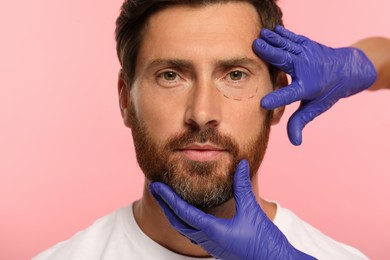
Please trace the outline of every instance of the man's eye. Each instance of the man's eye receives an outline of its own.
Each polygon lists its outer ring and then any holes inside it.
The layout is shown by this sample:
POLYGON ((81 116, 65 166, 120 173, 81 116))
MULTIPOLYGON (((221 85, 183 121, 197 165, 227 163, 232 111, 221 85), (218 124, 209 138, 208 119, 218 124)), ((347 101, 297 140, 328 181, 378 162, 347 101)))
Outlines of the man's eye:
POLYGON ((243 72, 239 71, 232 71, 234 72, 230 72, 229 75, 230 79, 237 81, 237 80, 241 80, 243 78, 244 74, 243 72))
POLYGON ((164 72, 163 75, 164 79, 168 81, 172 81, 176 80, 178 75, 177 74, 177 73, 170 71, 166 71, 168 72, 164 72))

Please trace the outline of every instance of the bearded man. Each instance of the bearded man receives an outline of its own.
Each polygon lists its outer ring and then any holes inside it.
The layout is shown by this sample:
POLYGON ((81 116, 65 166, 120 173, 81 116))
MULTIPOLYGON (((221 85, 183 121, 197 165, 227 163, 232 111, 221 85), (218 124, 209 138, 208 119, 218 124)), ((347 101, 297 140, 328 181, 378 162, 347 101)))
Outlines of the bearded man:
MULTIPOLYGON (((277 89, 288 89, 282 96, 304 99, 311 110, 315 102, 315 111, 288 134, 299 144, 299 132, 307 122, 327 109, 340 98, 356 93, 370 86, 375 79, 375 68, 361 51, 352 48, 344 55, 352 60, 351 68, 358 57, 365 73, 350 69, 356 74, 339 76, 353 78, 360 83, 336 92, 331 85, 323 84, 314 90, 305 88, 305 81, 313 72, 302 76, 303 70, 289 68, 294 64, 293 56, 283 56, 286 51, 295 55, 308 54, 305 44, 319 52, 329 50, 309 40, 303 40, 282 27, 282 14, 275 1, 255 0, 250 1, 130 0, 124 2, 117 24, 116 35, 118 56, 122 67, 118 79, 119 104, 124 123, 131 129, 138 163, 145 175, 145 183, 142 197, 130 205, 98 220, 86 230, 42 253, 34 259, 195 259, 211 257, 226 259, 313 259, 312 255, 321 259, 367 259, 358 250, 329 238, 276 203, 268 202, 260 197, 258 185, 258 171, 266 150, 271 126, 278 123, 283 113, 283 98, 263 98, 277 89), (287 83, 286 75, 279 68, 295 76, 301 85, 283 88, 287 83), (290 89, 301 89, 295 95, 290 89), (263 41, 257 37, 261 30, 263 41)), ((335 56, 323 55, 329 60, 335 56)))

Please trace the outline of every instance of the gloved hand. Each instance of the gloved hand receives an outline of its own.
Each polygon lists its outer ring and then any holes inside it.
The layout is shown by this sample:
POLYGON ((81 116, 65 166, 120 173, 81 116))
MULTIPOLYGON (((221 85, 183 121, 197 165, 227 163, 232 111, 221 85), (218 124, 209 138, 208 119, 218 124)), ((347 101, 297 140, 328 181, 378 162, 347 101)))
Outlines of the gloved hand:
POLYGON ((277 26, 274 32, 263 28, 260 34, 261 38, 255 40, 253 44, 253 49, 260 58, 292 76, 292 83, 288 86, 275 91, 267 95, 262 99, 261 104, 265 109, 272 109, 289 104, 296 101, 301 100, 300 106, 290 118, 288 122, 288 135, 291 142, 295 145, 300 145, 302 141, 302 130, 306 124, 331 107, 341 98, 350 96, 366 89, 374 83, 376 79, 376 71, 373 65, 363 52, 358 49, 349 47, 334 49, 315 42, 303 36, 297 35, 287 30, 281 26, 277 26))
POLYGON ((153 183, 149 186, 151 192, 162 208, 172 226, 189 239, 203 248, 211 255, 216 258, 223 259, 254 259, 258 260, 265 259, 314 259, 314 258, 301 252, 292 246, 284 235, 269 219, 258 204, 252 191, 251 184, 249 177, 249 166, 247 161, 244 160, 239 163, 234 176, 234 196, 236 203, 236 211, 235 216, 231 219, 221 219, 205 213, 189 204, 183 200, 166 185, 162 183, 153 183))

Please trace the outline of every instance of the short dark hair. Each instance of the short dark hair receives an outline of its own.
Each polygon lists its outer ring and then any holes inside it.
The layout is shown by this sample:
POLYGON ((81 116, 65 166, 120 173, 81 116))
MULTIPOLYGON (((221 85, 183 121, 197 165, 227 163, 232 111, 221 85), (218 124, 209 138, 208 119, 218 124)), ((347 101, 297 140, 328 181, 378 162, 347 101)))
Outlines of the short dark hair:
MULTIPOLYGON (((172 6, 184 5, 197 7, 200 6, 206 6, 211 4, 231 2, 241 2, 238 0, 125 0, 121 8, 120 14, 116 21, 116 28, 115 32, 116 42, 116 49, 119 60, 123 70, 123 75, 126 79, 129 88, 134 80, 136 63, 139 50, 142 42, 145 25, 149 17, 158 11, 165 9, 172 6)), ((281 9, 277 5, 277 0, 240 0, 251 4, 255 7, 259 16, 262 27, 273 30, 276 25, 283 25, 281 9)), ((269 65, 271 81, 275 84, 279 70, 269 65)))

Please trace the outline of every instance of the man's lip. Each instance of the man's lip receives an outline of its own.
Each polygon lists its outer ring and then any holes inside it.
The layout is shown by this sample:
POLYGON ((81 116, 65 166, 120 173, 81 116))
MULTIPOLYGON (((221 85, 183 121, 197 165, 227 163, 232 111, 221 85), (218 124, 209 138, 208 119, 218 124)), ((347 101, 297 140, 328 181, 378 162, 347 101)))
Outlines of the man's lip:
POLYGON ((178 150, 190 150, 207 151, 225 151, 227 150, 220 147, 208 144, 203 145, 197 144, 193 144, 177 149, 178 150))
POLYGON ((212 161, 217 160, 221 155, 228 151, 227 150, 211 144, 190 144, 192 145, 185 146, 176 150, 179 152, 188 159, 192 161, 204 162, 208 161, 212 161))

